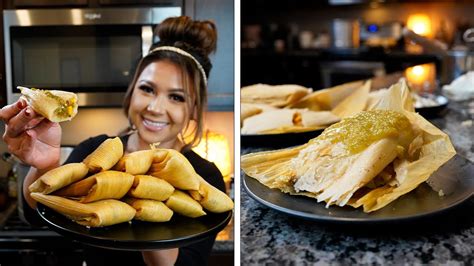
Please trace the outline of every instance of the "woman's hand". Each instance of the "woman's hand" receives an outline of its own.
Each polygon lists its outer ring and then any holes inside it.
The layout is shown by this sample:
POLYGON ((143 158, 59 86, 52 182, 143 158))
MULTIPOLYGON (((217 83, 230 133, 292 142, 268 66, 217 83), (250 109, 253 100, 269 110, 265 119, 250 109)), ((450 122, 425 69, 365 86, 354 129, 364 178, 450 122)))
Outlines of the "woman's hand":
POLYGON ((3 138, 7 145, 9 151, 25 163, 34 167, 40 170, 48 170, 59 165, 61 134, 61 128, 58 123, 54 123, 36 114, 32 108, 28 106, 24 99, 20 99, 15 103, 6 106, 0 109, 0 117, 5 123, 5 131, 3 138))

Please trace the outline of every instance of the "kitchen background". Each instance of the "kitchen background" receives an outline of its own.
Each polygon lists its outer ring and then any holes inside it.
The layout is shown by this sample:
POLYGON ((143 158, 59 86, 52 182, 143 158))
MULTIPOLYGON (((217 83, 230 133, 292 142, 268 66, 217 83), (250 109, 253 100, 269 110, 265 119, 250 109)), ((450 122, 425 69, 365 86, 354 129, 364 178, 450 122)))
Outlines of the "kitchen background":
MULTIPOLYGON (((210 19, 216 23, 218 32, 217 52, 210 57, 213 63, 208 89, 209 98, 205 121, 206 134, 201 146, 196 149, 211 161, 216 163, 225 177, 231 194, 234 156, 234 105, 234 2, 229 0, 77 0, 8 0, 0 2, 0 9, 2 16, 0 20, 0 100, 0 108, 9 103, 7 90, 21 84, 8 84, 7 70, 16 59, 6 60, 5 47, 15 48, 19 44, 28 49, 28 42, 7 40, 4 30, 4 11, 26 10, 52 12, 52 17, 60 17, 64 14, 74 13, 73 9, 128 10, 132 9, 145 11, 157 8, 179 7, 181 13, 196 19, 210 19)), ((0 161, 0 227, 0 265, 16 262, 25 265, 37 265, 48 261, 49 265, 57 265, 61 257, 61 251, 74 257, 81 248, 65 240, 58 240, 57 234, 37 228, 29 228, 21 220, 21 210, 17 215, 12 203, 16 202, 17 188, 21 180, 16 181, 15 176, 24 175, 25 167, 10 159, 0 161), (31 243, 28 247, 21 243, 31 243), (12 163, 16 166, 12 170, 12 163), (51 241, 59 243, 53 245, 51 241)), ((62 145, 71 148, 89 137, 101 134, 116 135, 129 125, 118 101, 112 101, 112 97, 104 97, 105 102, 92 104, 88 103, 80 108, 78 114, 72 121, 61 124, 63 132, 62 145)), ((233 222, 221 233, 213 251, 210 264, 233 263, 233 222)), ((72 32, 76 33, 72 26, 63 26, 68 29, 62 32, 59 27, 50 31, 54 34, 47 33, 41 34, 32 30, 36 38, 49 46, 47 37, 57 34, 65 43, 72 32)), ((105 38, 124 35, 122 32, 133 32, 128 24, 122 31, 119 25, 108 25, 113 31, 110 36, 106 33, 105 38)), ((0 140, 0 154, 7 153, 7 148, 4 142, 0 140)), ((111 41, 106 43, 105 50, 116 49, 111 41)), ((0 121, 0 134, 3 135, 5 125, 0 121)), ((133 37, 142 41, 139 30, 133 37)), ((49 68, 39 65, 37 69, 42 71, 49 68)), ((27 56, 19 65, 27 64, 27 56)), ((23 66, 21 74, 29 70, 23 66)), ((55 19, 42 16, 46 21, 55 19)), ((100 70, 101 65, 91 66, 100 70)), ((126 87, 122 86, 118 90, 125 91, 126 87)), ((140 54, 141 50, 133 52, 140 54)), ((117 86, 111 83, 110 87, 117 86)), ((85 33, 77 31, 80 35, 85 33)), ((121 23, 127 25, 127 21, 121 23)), ((63 149, 67 152, 71 149, 63 149)))
MULTIPOLYGON (((432 63, 436 66, 438 82, 449 83, 458 74, 447 72, 448 67, 442 65, 453 65, 469 56, 469 49, 474 47, 471 38, 462 38, 474 25, 474 20, 471 15, 474 10, 474 1, 437 0, 433 1, 385 0, 346 0, 304 1, 297 4, 287 0, 268 1, 264 0, 249 1, 242 0, 242 64, 242 86, 258 83, 278 84, 283 83, 294 83, 318 89, 354 80, 401 70, 411 66, 423 63, 432 63), (402 31, 403 26, 414 27, 421 22, 427 29, 418 28, 419 34, 429 39, 427 45, 422 39, 419 45, 413 45, 402 31), (430 45, 435 39, 438 46, 434 46, 430 45), (420 44, 425 44, 422 50, 420 44)), ((469 61, 467 66, 463 65, 464 71, 473 66, 469 61)))

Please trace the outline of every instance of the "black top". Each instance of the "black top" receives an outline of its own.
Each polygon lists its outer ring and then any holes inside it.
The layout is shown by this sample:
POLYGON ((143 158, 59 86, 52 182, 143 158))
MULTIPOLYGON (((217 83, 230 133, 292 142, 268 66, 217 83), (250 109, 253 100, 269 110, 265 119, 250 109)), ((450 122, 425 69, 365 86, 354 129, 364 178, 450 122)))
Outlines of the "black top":
MULTIPOLYGON (((84 245, 85 252, 85 259, 88 265, 144 265, 143 258, 141 252, 127 251, 120 251, 98 248, 84 245)), ((179 254, 175 265, 207 265, 207 261, 213 246, 215 239, 215 235, 202 241, 183 247, 179 248, 179 254)), ((222 175, 216 166, 212 163, 202 158, 192 150, 181 152, 188 160, 194 168, 196 172, 212 185, 220 190, 225 192, 225 186, 222 175)), ((110 137, 104 134, 88 139, 76 146, 64 164, 70 163, 81 162, 88 155, 94 151, 102 142, 110 137)), ((35 211, 34 214, 30 208, 26 208, 25 213, 26 217, 36 221, 38 217, 35 211)), ((125 148, 129 135, 121 137, 125 148)))

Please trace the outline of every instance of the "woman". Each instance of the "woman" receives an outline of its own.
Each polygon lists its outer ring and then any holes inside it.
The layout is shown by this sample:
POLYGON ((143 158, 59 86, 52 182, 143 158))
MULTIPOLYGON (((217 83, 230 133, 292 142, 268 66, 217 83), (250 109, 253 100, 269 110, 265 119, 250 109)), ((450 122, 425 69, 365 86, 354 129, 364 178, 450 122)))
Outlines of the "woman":
MULTIPOLYGON (((126 134, 121 136, 126 153, 147 149, 151 143, 159 143, 159 147, 180 150, 191 163, 199 174, 214 186, 224 191, 225 189, 222 176, 216 166, 197 155, 190 148, 200 140, 203 129, 203 110, 206 104, 206 94, 207 80, 211 66, 208 55, 215 50, 217 35, 215 25, 209 21, 194 21, 185 16, 166 19, 157 29, 157 34, 160 40, 138 64, 134 77, 127 91, 124 102, 124 110, 130 122, 130 127, 126 134)), ((0 109, 0 116, 6 123, 4 138, 10 151, 32 167, 24 182, 23 188, 25 199, 30 207, 35 209, 36 203, 29 195, 28 186, 47 171, 59 165, 61 130, 60 126, 38 116, 23 100, 0 109)), ((203 241, 183 248, 157 251, 133 252, 119 252, 85 247, 89 265, 111 264, 115 259, 120 265, 129 262, 137 266, 137 254, 143 257, 143 261, 150 265, 181 265, 206 264, 215 236, 203 241)), ((87 140, 78 145, 71 154, 66 163, 81 161, 104 141, 109 136, 101 135, 87 140)))

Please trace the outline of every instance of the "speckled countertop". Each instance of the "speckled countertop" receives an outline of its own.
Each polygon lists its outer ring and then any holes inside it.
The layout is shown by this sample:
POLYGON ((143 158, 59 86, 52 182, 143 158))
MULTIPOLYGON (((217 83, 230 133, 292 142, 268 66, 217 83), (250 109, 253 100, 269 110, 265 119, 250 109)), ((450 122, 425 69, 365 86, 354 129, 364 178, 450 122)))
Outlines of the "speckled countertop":
MULTIPOLYGON (((252 199, 241 186, 241 265, 346 265, 359 264, 394 265, 474 265, 474 197, 446 212, 426 218, 389 224, 340 224, 316 222, 289 216, 266 207, 252 199)), ((464 102, 451 102, 441 117, 430 120, 449 135, 458 153, 474 162, 474 100, 464 102)), ((263 149, 242 147, 242 154, 263 149)))

